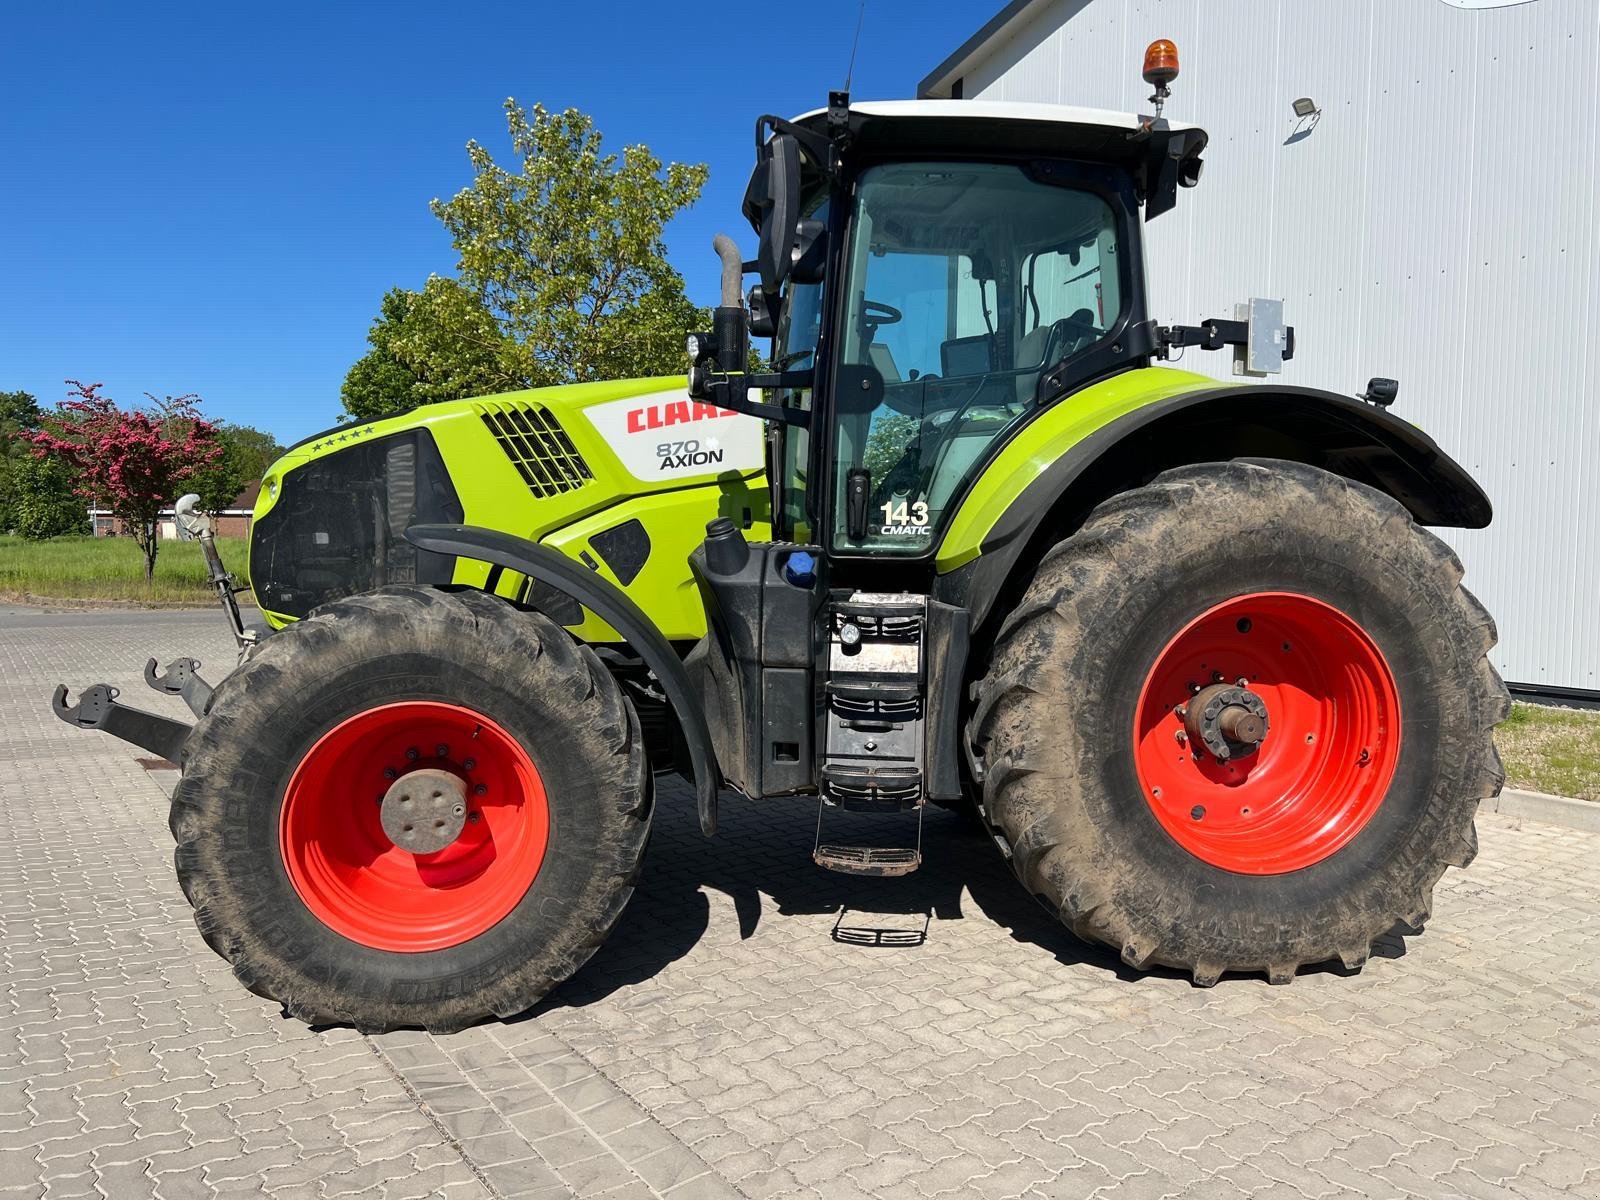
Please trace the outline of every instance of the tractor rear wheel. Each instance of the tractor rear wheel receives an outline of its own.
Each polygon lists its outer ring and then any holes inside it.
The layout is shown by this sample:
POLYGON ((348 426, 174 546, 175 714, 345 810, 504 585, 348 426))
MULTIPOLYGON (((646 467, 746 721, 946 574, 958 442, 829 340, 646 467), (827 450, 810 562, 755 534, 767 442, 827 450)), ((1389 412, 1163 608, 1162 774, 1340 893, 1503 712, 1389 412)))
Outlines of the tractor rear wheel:
POLYGON ((217 688, 212 707, 189 738, 171 812, 177 874, 202 934, 248 987, 312 1024, 347 1023, 367 1031, 413 1026, 442 1031, 526 1010, 586 961, 609 932, 631 894, 648 833, 652 792, 637 717, 598 658, 550 621, 481 592, 399 587, 334 602, 267 640, 253 657, 217 688))
POLYGON ((1259 459, 1183 467, 1102 503, 1079 531, 1046 554, 1021 602, 1002 624, 968 732, 983 776, 982 813, 1022 882, 1080 936, 1110 945, 1133 967, 1169 965, 1210 986, 1225 971, 1260 972, 1286 983, 1301 965, 1337 958, 1352 970, 1365 963, 1372 940, 1401 922, 1419 931, 1430 910, 1432 889, 1447 865, 1465 866, 1476 853, 1474 818, 1479 800, 1497 793, 1504 778, 1491 734, 1509 710, 1507 691, 1485 656, 1496 639, 1492 619, 1460 584, 1462 569, 1454 554, 1387 495, 1302 464, 1259 459))

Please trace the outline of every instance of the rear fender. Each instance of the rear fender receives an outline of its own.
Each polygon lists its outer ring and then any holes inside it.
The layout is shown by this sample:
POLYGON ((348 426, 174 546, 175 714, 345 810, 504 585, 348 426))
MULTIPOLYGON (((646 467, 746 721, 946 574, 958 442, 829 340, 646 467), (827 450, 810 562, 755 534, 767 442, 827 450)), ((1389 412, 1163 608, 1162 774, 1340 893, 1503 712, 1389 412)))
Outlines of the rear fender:
POLYGON ((1307 463, 1393 495, 1423 525, 1482 528, 1492 520, 1491 501, 1470 475, 1419 428, 1374 405, 1316 389, 1267 385, 1192 387, 1152 401, 1105 422, 1046 461, 1036 448, 1028 463, 1036 468, 1026 480, 1008 477, 1003 490, 990 489, 990 498, 1000 498, 981 533, 969 534, 963 545, 941 545, 936 597, 971 609, 973 628, 978 629, 1006 589, 1020 587, 1012 576, 1078 527, 1093 508, 1112 495, 1146 483, 1160 472, 1188 464, 1246 458, 1269 458, 1307 463))
POLYGON ((701 830, 708 836, 715 833, 720 777, 705 716, 682 662, 673 647, 639 607, 621 589, 557 551, 513 535, 482 527, 449 525, 421 525, 407 528, 405 538, 420 549, 476 560, 529 577, 580 603, 627 641, 656 676, 679 723, 692 771, 701 830))

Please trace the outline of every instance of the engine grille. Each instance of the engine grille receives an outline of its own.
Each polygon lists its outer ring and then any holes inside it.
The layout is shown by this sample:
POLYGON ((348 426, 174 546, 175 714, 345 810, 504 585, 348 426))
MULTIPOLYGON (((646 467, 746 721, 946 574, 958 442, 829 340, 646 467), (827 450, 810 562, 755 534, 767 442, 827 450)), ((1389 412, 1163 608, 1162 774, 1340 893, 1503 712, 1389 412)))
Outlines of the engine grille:
POLYGON ((480 406, 483 421, 534 496, 546 497, 583 487, 594 478, 591 470, 555 417, 544 407, 537 405, 484 404, 480 406))

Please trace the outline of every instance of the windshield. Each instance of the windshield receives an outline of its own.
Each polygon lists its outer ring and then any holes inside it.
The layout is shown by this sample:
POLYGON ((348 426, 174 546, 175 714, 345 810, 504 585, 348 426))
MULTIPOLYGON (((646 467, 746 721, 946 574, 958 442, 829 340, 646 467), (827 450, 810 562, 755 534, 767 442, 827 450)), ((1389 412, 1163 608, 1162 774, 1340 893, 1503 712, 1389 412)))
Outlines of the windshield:
POLYGON ((992 441, 1032 409, 1043 372, 1098 342, 1121 316, 1123 295, 1116 217, 1110 205, 1095 193, 1037 180, 1018 165, 991 163, 915 163, 877 166, 864 173, 857 188, 839 362, 872 368, 883 380, 882 391, 864 405, 842 390, 838 400, 834 549, 914 554, 926 551, 960 485, 981 460, 992 441), (865 471, 865 521, 843 499, 853 474, 859 495, 865 471))

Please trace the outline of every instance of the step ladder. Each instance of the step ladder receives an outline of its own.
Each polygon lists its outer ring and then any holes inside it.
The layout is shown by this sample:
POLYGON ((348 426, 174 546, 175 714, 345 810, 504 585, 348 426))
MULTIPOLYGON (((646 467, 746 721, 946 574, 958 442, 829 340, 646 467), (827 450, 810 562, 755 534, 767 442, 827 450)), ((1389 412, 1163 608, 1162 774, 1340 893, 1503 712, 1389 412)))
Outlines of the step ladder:
POLYGON ((828 870, 846 874, 875 877, 890 877, 908 875, 922 864, 922 828, 925 805, 919 804, 915 809, 917 823, 915 845, 910 847, 882 847, 849 845, 822 841, 823 816, 830 803, 825 799, 819 801, 818 816, 812 857, 816 865, 828 870))

